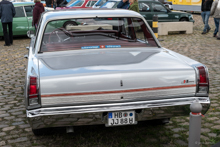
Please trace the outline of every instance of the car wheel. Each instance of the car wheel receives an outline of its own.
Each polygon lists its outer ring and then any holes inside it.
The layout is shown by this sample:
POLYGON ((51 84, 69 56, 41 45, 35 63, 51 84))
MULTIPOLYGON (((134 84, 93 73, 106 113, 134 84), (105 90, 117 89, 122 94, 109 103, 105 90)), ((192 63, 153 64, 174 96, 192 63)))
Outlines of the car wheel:
POLYGON ((63 24, 63 28, 66 28, 68 26, 74 26, 79 25, 74 21, 67 21, 63 24))
POLYGON ((188 21, 188 19, 186 18, 181 18, 180 21, 188 21))
POLYGON ((164 125, 168 123, 169 123, 170 119, 171 118, 163 118, 165 119, 161 119, 155 120, 155 123, 159 125, 164 125))

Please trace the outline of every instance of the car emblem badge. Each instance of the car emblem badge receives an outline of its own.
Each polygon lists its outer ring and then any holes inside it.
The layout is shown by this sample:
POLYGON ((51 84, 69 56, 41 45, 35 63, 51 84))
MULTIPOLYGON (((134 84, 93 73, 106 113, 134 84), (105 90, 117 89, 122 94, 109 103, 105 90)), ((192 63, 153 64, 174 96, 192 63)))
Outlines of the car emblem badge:
POLYGON ((191 83, 195 81, 184 80, 180 83, 184 84, 191 83))

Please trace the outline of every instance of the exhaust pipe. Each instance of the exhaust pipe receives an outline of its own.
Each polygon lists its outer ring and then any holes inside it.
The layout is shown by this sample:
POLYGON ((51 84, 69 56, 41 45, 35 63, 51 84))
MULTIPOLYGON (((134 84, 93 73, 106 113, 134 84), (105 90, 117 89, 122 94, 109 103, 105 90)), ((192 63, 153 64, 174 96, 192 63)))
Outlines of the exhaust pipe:
POLYGON ((73 127, 71 126, 67 127, 66 128, 66 133, 73 133, 74 131, 73 127))

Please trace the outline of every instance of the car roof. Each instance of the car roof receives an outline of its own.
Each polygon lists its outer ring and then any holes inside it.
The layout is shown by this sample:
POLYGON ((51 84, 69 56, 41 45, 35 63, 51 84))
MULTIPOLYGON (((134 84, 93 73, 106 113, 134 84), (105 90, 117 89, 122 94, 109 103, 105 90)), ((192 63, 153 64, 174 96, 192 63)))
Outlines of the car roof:
POLYGON ((35 5, 35 3, 33 2, 13 2, 13 5, 16 7, 20 6, 24 6, 35 5))
POLYGON ((144 18, 140 14, 134 11, 123 9, 108 9, 102 8, 98 9, 88 8, 83 8, 79 9, 68 9, 62 10, 64 9, 51 11, 44 12, 43 19, 42 17, 42 22, 47 21, 57 20, 62 19, 79 18, 86 18, 103 17, 135 17, 144 18))

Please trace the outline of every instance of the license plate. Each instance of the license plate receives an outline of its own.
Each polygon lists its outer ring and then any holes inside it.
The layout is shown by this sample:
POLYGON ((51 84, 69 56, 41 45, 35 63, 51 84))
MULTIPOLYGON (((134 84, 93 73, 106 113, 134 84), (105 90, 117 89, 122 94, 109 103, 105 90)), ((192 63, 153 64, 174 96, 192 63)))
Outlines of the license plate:
POLYGON ((130 125, 138 123, 135 120, 135 112, 133 111, 125 111, 123 112, 109 112, 108 115, 108 122, 107 126, 113 126, 126 125, 130 125))

